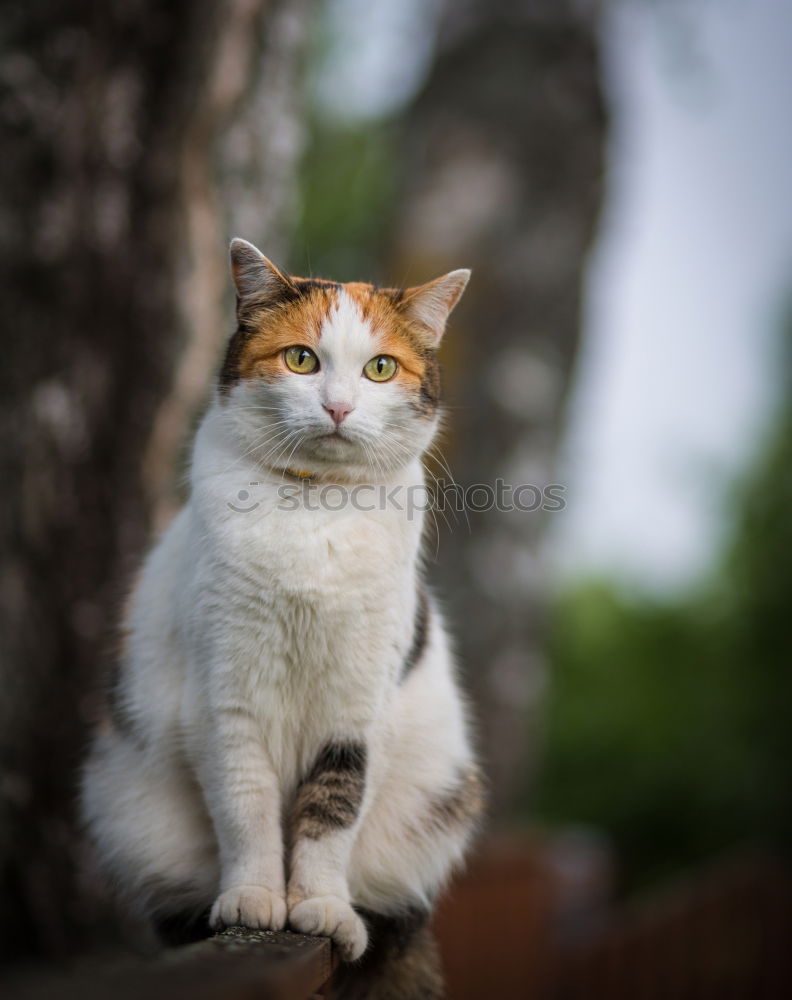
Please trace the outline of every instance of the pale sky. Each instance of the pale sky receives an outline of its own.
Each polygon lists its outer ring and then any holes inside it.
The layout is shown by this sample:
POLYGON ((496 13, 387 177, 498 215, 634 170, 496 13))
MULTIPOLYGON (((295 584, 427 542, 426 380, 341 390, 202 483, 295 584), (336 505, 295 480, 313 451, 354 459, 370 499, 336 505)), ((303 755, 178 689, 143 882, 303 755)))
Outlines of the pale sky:
POLYGON ((601 237, 591 264, 583 351, 562 475, 569 485, 570 508, 555 526, 556 550, 566 571, 603 570, 659 589, 689 582, 710 564, 722 532, 721 497, 755 447, 777 394, 773 358, 786 295, 792 292, 792 5, 779 0, 674 5, 687 16, 676 24, 654 14, 656 4, 619 3, 605 31, 608 86, 614 118, 610 157, 610 192, 601 237))

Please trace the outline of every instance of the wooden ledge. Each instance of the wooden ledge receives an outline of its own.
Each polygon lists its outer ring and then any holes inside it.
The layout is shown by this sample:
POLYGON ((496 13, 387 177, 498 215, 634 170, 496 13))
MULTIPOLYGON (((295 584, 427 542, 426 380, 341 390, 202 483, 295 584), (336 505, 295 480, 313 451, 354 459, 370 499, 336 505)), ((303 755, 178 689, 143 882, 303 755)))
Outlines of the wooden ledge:
POLYGON ((322 994, 336 964, 330 939, 284 932, 262 931, 233 927, 200 943, 167 950, 148 960, 125 960, 92 968, 76 967, 72 975, 53 977, 38 976, 16 984, 5 997, 21 1000, 155 1000, 307 1000, 322 994))

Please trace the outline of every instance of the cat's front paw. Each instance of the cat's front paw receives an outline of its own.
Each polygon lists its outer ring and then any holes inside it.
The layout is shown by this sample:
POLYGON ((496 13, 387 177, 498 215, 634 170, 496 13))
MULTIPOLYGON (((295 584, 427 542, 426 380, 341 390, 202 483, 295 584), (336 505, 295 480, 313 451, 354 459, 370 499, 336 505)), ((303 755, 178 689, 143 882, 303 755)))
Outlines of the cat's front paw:
POLYGON ((336 945, 343 960, 353 961, 360 957, 366 949, 368 938, 366 927, 349 903, 336 896, 329 895, 305 899, 292 906, 289 913, 289 925, 296 931, 310 935, 330 936, 336 945))
POLYGON ((286 925, 286 904, 282 894, 277 893, 262 886, 252 885, 240 885, 225 890, 214 903, 210 915, 210 925, 215 929, 231 926, 242 926, 250 928, 280 930, 286 925))

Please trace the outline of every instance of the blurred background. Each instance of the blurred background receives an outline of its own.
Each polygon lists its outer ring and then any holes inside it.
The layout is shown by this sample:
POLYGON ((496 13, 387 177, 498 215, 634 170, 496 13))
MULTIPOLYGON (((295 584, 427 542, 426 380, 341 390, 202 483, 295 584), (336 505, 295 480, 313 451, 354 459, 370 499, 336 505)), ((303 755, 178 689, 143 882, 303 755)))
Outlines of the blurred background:
POLYGON ((491 787, 491 822, 468 874, 451 889, 437 920, 453 996, 766 997, 789 995, 783 942, 790 929, 788 854, 792 824, 792 275, 792 117, 792 8, 782 0, 665 0, 196 0, 157 4, 149 0, 7 0, 0 14, 1 284, 5 329, 0 394, 0 654, 0 952, 9 968, 67 962, 118 942, 118 920, 99 899, 74 815, 75 775, 112 661, 115 622, 128 579, 152 535, 171 518, 183 495, 186 450, 234 319, 225 248, 239 234, 295 273, 407 286, 466 265, 475 273, 443 345, 448 406, 445 432, 428 465, 440 480, 563 486, 564 510, 542 513, 479 511, 439 516, 429 551, 457 641, 491 787))

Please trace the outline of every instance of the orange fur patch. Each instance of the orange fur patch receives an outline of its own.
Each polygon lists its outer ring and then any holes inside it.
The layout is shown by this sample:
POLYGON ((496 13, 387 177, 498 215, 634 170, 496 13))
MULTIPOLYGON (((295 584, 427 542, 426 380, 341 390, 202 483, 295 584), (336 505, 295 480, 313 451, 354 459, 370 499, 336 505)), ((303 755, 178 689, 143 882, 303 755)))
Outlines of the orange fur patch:
POLYGON ((275 309, 259 308, 245 321, 251 331, 245 341, 239 360, 238 377, 243 379, 289 374, 282 357, 284 349, 294 345, 304 345, 315 350, 318 344, 322 324, 328 312, 336 300, 335 288, 331 285, 328 289, 316 288, 294 300, 279 306, 275 309))

